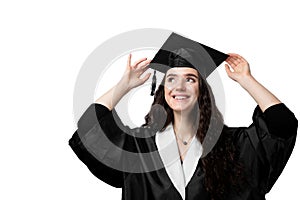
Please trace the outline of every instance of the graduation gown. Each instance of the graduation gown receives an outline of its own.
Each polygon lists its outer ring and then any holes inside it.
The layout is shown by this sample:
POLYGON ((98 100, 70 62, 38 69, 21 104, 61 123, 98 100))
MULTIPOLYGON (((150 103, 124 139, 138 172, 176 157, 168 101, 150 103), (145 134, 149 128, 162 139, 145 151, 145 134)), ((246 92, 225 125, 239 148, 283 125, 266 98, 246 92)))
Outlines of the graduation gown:
MULTIPOLYGON (((179 159, 170 162, 169 153, 179 155, 177 146, 171 143, 175 140, 172 124, 168 126, 164 132, 158 132, 152 135, 147 128, 142 127, 131 129, 127 126, 124 126, 114 110, 111 111, 101 104, 91 104, 82 116, 78 122, 78 128, 69 141, 69 144, 78 157, 96 177, 114 187, 122 188, 122 200, 178 200, 182 199, 189 200, 196 199, 209 200, 210 196, 204 186, 205 174, 200 165, 202 150, 201 144, 194 136, 182 165, 179 159), (158 159, 153 159, 153 166, 148 162, 146 166, 142 158, 138 156, 131 160, 126 158, 122 152, 146 153, 158 151, 158 159), (132 171, 121 167, 114 167, 129 163, 132 167, 132 171), (161 163, 164 167, 147 171, 147 167, 152 169, 161 163), (165 145, 169 145, 169 151, 163 152, 165 145), (150 135, 149 137, 135 137, 135 135, 150 135)), ((281 102, 268 108, 263 113, 257 105, 254 111, 250 127, 230 127, 224 126, 221 134, 225 134, 231 137, 240 150, 240 159, 244 165, 250 183, 238 194, 231 190, 225 199, 236 200, 260 200, 265 199, 265 194, 268 193, 279 176, 287 162, 295 144, 298 122, 293 113, 281 102)))

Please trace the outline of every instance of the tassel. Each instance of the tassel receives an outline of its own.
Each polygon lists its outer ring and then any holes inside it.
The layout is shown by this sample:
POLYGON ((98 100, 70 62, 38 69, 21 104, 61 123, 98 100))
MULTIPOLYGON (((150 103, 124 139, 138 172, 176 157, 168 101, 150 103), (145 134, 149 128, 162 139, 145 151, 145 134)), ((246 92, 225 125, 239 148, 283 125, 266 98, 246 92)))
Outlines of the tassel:
POLYGON ((151 96, 153 96, 156 88, 156 71, 155 69, 154 74, 152 78, 151 92, 151 96))

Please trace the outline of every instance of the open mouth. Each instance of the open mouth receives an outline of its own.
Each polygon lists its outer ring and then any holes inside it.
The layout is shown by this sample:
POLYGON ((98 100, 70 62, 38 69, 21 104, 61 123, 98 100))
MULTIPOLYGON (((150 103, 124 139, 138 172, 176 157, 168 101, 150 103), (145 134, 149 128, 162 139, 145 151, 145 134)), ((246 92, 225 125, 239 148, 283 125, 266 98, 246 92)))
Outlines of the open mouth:
POLYGON ((186 95, 173 95, 172 97, 176 100, 184 100, 190 97, 186 95))

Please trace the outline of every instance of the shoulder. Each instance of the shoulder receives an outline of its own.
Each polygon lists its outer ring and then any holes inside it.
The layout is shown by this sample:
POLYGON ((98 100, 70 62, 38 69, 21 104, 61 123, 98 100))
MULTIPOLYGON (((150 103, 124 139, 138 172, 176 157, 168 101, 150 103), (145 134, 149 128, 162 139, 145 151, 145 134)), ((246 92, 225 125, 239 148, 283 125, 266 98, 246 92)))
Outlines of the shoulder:
POLYGON ((221 135, 220 136, 219 141, 223 143, 232 143, 236 145, 242 145, 240 144, 244 142, 242 141, 246 141, 250 138, 247 139, 247 135, 246 131, 247 127, 230 127, 224 124, 221 135))
POLYGON ((221 136, 232 138, 236 136, 236 134, 244 130, 245 127, 230 127, 224 124, 223 127, 222 131, 221 136))

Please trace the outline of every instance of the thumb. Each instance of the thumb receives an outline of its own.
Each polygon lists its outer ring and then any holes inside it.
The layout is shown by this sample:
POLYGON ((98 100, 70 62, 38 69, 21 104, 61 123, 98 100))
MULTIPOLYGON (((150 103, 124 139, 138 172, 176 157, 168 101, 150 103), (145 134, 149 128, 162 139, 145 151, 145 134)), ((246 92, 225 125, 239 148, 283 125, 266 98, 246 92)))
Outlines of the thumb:
POLYGON ((139 80, 141 80, 141 84, 144 84, 149 78, 151 74, 152 73, 148 73, 141 79, 139 80))
POLYGON ((230 69, 229 65, 227 64, 225 64, 225 69, 228 76, 231 77, 233 73, 230 69))

